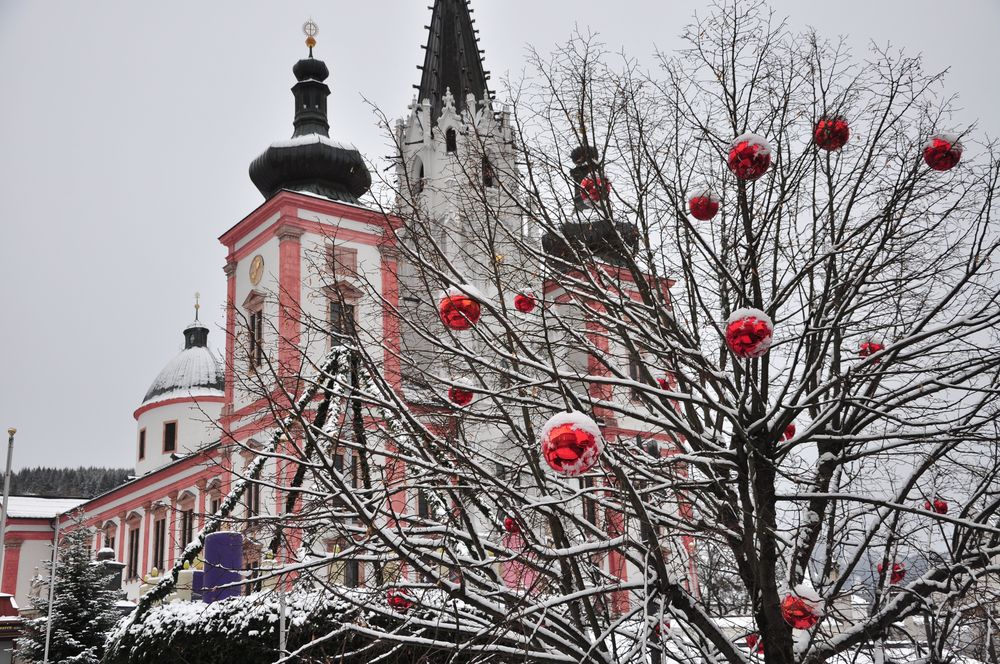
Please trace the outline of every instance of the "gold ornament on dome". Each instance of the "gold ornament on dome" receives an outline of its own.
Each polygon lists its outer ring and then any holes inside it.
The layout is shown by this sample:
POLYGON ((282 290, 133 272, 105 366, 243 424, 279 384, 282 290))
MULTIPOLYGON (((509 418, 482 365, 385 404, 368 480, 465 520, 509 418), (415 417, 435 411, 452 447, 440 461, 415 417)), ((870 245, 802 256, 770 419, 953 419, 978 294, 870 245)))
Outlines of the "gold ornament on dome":
POLYGON ((264 268, 264 259, 259 253, 251 261, 249 269, 249 275, 250 281, 253 286, 258 286, 262 279, 264 268))

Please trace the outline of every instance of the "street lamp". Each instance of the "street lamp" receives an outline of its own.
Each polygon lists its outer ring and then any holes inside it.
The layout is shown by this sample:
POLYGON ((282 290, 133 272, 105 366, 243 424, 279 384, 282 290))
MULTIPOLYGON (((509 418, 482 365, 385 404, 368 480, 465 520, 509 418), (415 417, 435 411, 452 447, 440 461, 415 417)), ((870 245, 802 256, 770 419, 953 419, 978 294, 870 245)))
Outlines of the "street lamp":
POLYGON ((14 439, 16 432, 16 428, 10 427, 7 431, 9 436, 5 475, 4 480, 2 510, 2 514, 0 514, 0 579, 2 579, 4 565, 6 524, 7 520, 9 497, 9 489, 14 439))

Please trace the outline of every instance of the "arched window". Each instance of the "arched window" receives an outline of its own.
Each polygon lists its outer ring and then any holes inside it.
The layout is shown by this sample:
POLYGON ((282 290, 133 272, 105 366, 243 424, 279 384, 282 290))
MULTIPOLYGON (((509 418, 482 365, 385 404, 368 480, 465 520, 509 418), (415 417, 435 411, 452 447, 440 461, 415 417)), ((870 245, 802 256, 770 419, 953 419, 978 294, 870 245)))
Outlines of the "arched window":
POLYGON ((484 156, 482 160, 482 173, 483 185, 486 187, 491 188, 496 186, 496 178, 494 169, 492 164, 488 157, 484 156))
POLYGON ((417 158, 417 162, 415 171, 416 177, 415 190, 418 194, 424 191, 426 182, 425 175, 424 166, 421 160, 417 158))
POLYGON ((451 128, 446 131, 445 137, 446 139, 446 151, 449 153, 453 153, 457 151, 457 131, 453 128, 451 128))

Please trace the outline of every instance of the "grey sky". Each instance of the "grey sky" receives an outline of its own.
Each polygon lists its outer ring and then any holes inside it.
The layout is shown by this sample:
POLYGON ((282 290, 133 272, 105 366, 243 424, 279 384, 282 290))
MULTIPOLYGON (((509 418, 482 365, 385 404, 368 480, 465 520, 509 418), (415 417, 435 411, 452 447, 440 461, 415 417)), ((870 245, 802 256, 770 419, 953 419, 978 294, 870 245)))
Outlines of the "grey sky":
MULTIPOLYGON (((182 346, 181 330, 192 318, 193 293, 200 290, 215 349, 223 348, 224 252, 216 238, 263 201, 247 177, 248 163, 270 142, 291 134, 291 65, 304 54, 300 25, 310 15, 321 26, 316 54, 331 66, 331 136, 355 142, 368 157, 384 154, 387 149, 362 94, 394 117, 403 115, 417 83, 431 0, 215 1, 174 0, 170 2, 0 0, 0 425, 19 427, 15 465, 132 465, 135 443, 133 412, 156 373, 182 346)), ((927 69, 953 68, 945 90, 959 94, 963 121, 980 120, 979 134, 1000 135, 1000 95, 992 69, 1000 59, 1000 4, 993 0, 960 0, 943 6, 939 0, 843 0, 833 3, 776 0, 771 5, 795 27, 816 26, 827 36, 847 35, 857 51, 873 39, 925 54, 927 69)), ((654 45, 673 51, 681 27, 705 2, 633 0, 472 0, 494 84, 507 72, 521 69, 526 43, 545 51, 579 24, 597 30, 608 45, 648 60, 654 45)))

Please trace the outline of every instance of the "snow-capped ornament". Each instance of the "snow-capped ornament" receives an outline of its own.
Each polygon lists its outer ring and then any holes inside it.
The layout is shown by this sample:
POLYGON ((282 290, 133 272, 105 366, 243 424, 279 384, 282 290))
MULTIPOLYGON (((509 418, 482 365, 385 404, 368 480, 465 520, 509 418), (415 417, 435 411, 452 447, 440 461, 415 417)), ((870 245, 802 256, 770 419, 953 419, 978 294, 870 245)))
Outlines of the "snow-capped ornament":
POLYGON ((672 390, 675 386, 676 382, 672 375, 668 374, 661 374, 656 377, 656 382, 660 389, 666 391, 672 390))
POLYGON ((503 524, 505 531, 509 534, 520 534, 520 528, 516 520, 512 516, 508 516, 503 519, 503 524))
POLYGON ((771 147, 764 137, 751 133, 745 133, 734 139, 729 148, 727 162, 729 168, 738 179, 751 181, 760 178, 768 169, 771 163, 771 147))
POLYGON ((411 609, 414 604, 413 600, 400 589, 396 588, 390 588, 387 592, 386 602, 393 609, 400 613, 406 613, 411 609))
POLYGON ((481 308, 477 291, 470 286, 463 286, 462 289, 452 287, 445 291, 439 302, 439 313, 441 320, 448 328, 458 331, 468 330, 480 320, 481 314, 481 308))
POLYGON ((794 423, 790 423, 783 432, 782 436, 782 440, 791 440, 796 434, 796 426, 794 423))
POLYGON ((927 165, 934 170, 941 171, 949 170, 958 164, 962 156, 963 148, 957 135, 942 133, 930 138, 924 147, 923 156, 927 165))
POLYGON ((763 639, 761 639, 760 635, 756 633, 752 633, 746 636, 745 641, 748 648, 752 651, 760 654, 764 652, 764 648, 763 639))
POLYGON ((515 295, 513 302, 515 309, 520 312, 526 314, 532 312, 536 306, 536 299, 533 293, 525 291, 515 295))
POLYGON ((592 178, 588 177, 580 181, 581 195, 584 201, 594 203, 604 199, 610 194, 612 187, 610 181, 599 177, 592 178))
POLYGON ((604 441, 600 429, 594 420, 581 412, 557 413, 546 422, 541 431, 541 442, 542 452, 546 462, 555 471, 567 476, 575 476, 585 473, 596 464, 603 451, 604 441))
POLYGON ((819 120, 814 131, 814 140, 817 146, 822 149, 828 151, 834 151, 839 150, 848 142, 850 135, 849 125, 846 119, 840 116, 833 117, 824 117, 819 120))
POLYGON ((941 498, 936 497, 933 501, 929 500, 925 500, 924 507, 925 510, 932 511, 938 514, 947 514, 949 509, 949 505, 947 501, 941 498))
POLYGON ((448 391, 448 399, 451 403, 461 407, 466 406, 472 402, 474 397, 474 392, 459 386, 451 386, 448 391))
MULTIPOLYGON (((901 563, 893 563, 889 576, 890 580, 890 583, 894 585, 902 582, 906 575, 906 567, 901 563)), ((884 567, 881 562, 877 566, 877 571, 880 576, 883 572, 884 567)))
MULTIPOLYGON (((861 358, 866 358, 884 349, 883 344, 876 342, 868 341, 861 344, 858 353, 861 358)), ((881 360, 875 360, 872 364, 879 364, 881 360)))
POLYGON ((766 313, 757 309, 745 308, 734 311, 726 321, 725 334, 725 341, 730 350, 738 357, 745 359, 762 357, 768 351, 772 343, 774 328, 773 322, 766 313))
POLYGON ((796 594, 788 594, 782 602, 781 607, 782 616, 787 623, 795 629, 808 630, 817 624, 821 615, 818 608, 819 603, 812 598, 802 597, 796 594))
POLYGON ((696 219, 702 221, 706 221, 710 220, 716 216, 719 210, 720 202, 719 198, 710 190, 706 190, 691 197, 689 201, 689 208, 692 215, 696 219))

